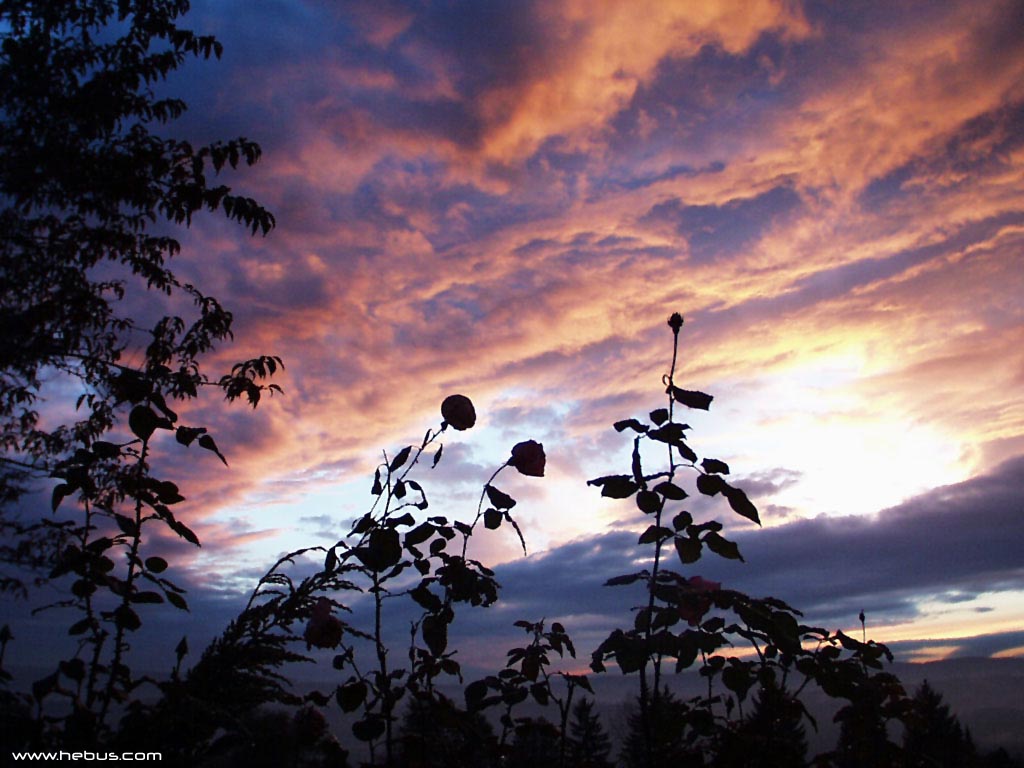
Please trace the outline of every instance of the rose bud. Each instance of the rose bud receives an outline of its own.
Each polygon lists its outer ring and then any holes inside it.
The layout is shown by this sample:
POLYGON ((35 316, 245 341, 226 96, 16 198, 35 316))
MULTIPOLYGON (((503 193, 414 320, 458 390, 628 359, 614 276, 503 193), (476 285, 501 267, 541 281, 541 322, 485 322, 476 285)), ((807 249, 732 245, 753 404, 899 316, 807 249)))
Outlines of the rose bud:
POLYGON ((546 457, 542 444, 532 440, 517 443, 512 449, 508 465, 514 467, 523 475, 538 477, 543 477, 545 472, 546 457))
POLYGON ((469 398, 460 394, 454 394, 445 398, 441 405, 441 413, 445 423, 451 425, 453 429, 460 431, 472 428, 477 420, 474 406, 469 398))

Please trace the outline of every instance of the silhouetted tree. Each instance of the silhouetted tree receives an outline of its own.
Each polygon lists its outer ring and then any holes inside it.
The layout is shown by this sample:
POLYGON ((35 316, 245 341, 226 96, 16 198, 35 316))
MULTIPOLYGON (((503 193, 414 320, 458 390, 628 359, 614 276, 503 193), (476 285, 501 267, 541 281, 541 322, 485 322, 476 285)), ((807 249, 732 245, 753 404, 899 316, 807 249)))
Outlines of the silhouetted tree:
POLYGON ((399 731, 399 765, 405 768, 486 768, 496 765, 495 756, 496 737, 490 723, 479 713, 470 713, 458 708, 447 698, 436 694, 432 697, 418 696, 412 698, 403 717, 399 731))
POLYGON ((737 723, 723 735, 720 748, 712 764, 717 768, 803 768, 807 760, 807 747, 806 732, 802 721, 804 708, 786 690, 777 683, 774 676, 766 676, 761 687, 755 696, 753 709, 749 716, 737 723))
MULTIPOLYGON (((232 315, 202 289, 178 278, 168 264, 181 248, 164 223, 188 226, 196 212, 219 210, 256 232, 267 233, 275 223, 272 215, 256 203, 211 180, 225 168, 258 162, 260 146, 243 138, 201 147, 156 133, 158 128, 180 116, 187 107, 180 99, 157 96, 155 86, 191 57, 220 56, 222 46, 212 37, 198 35, 177 25, 190 6, 187 0, 65 0, 61 2, 10 0, 0 5, 0 271, 4 285, 0 305, 0 503, 16 500, 39 479, 64 471, 76 449, 87 450, 116 424, 119 411, 153 400, 194 397, 207 379, 200 369, 200 356, 231 336, 232 315), (152 303, 134 302, 131 315, 126 295, 149 291, 182 298, 195 307, 190 317, 158 317, 152 303), (49 394, 78 397, 75 421, 41 416, 38 406, 49 394)), ((104 478, 94 471, 65 485, 99 503, 104 478)), ((7 546, 0 555, 21 564, 33 564, 31 548, 7 546)), ((227 378, 228 396, 259 394, 240 379, 227 378)), ((31 538, 37 529, 8 522, 4 534, 31 538)), ((9 574, 0 586, 17 588, 18 578, 9 574)), ((116 480, 106 480, 111 495, 118 492, 116 480)))
POLYGON ((594 711, 594 703, 592 699, 581 699, 573 708, 570 726, 568 760, 572 768, 610 768, 612 764, 609 758, 611 751, 611 742, 601 723, 600 718, 594 711))
POLYGON ((78 652, 32 686, 35 704, 46 700, 48 736, 63 747, 73 741, 94 747, 107 738, 113 713, 137 695, 128 660, 132 634, 141 627, 147 605, 165 604, 185 611, 187 603, 162 557, 150 556, 148 544, 159 527, 198 546, 196 534, 171 510, 185 498, 174 483, 157 477, 152 468, 157 444, 179 450, 192 444, 227 463, 207 429, 179 424, 172 402, 195 398, 205 385, 219 386, 230 400, 243 396, 253 406, 272 385, 259 384, 280 366, 279 358, 264 356, 239 364, 220 379, 210 379, 201 366, 204 355, 232 336, 232 315, 213 297, 176 275, 168 265, 181 248, 171 233, 201 211, 220 211, 255 232, 268 233, 275 223, 269 211, 212 179, 226 169, 258 162, 261 148, 244 137, 199 147, 164 135, 163 127, 185 112, 183 100, 157 95, 157 85, 189 58, 219 57, 221 44, 177 25, 190 6, 187 0, 5 0, 0 6, 0 357, 0 559, 15 567, 0 577, 0 590, 24 592, 25 568, 42 568, 43 578, 63 579, 71 594, 57 604, 75 610, 67 632, 80 640, 78 652), (67 499, 64 518, 23 519, 7 514, 12 501, 54 479, 50 506, 55 513, 67 499))
POLYGON ((628 731, 622 746, 619 763, 626 768, 668 768, 679 765, 702 766, 704 762, 700 749, 693 748, 687 738, 688 723, 692 722, 689 716, 693 710, 667 689, 663 689, 658 697, 647 704, 645 717, 641 702, 637 701, 635 708, 627 716, 628 731))
POLYGON ((942 696, 925 680, 917 690, 912 700, 912 709, 904 730, 903 744, 907 759, 907 765, 916 768, 930 766, 948 768, 972 765, 976 757, 973 746, 956 716, 951 714, 949 706, 943 703, 942 696))
POLYGON ((560 740, 558 727, 543 718, 522 718, 516 722, 514 737, 504 764, 508 768, 555 768, 559 767, 560 751, 560 740))

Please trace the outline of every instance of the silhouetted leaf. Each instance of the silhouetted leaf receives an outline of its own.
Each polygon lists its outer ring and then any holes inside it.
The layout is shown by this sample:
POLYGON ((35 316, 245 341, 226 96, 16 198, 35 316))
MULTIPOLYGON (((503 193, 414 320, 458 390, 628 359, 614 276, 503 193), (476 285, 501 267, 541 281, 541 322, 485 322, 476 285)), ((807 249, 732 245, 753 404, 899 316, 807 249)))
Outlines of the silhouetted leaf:
POLYGON ((697 391, 684 390, 674 386, 670 386, 668 392, 676 402, 693 409, 708 410, 713 399, 713 397, 705 393, 697 391))
POLYGON ((672 524, 675 531, 681 531, 692 523, 692 517, 688 511, 682 511, 673 517, 672 524))
POLYGON ((729 474, 729 468, 726 463, 716 459, 706 458, 702 460, 701 465, 705 472, 715 474, 729 474))
POLYGON ((377 716, 369 716, 352 724, 352 733, 358 740, 368 742, 375 740, 384 734, 386 728, 384 720, 377 716))
POLYGON ((646 433, 649 429, 648 425, 643 424, 634 418, 617 421, 612 425, 617 432, 622 432, 627 428, 639 433, 646 433))
POLYGON ((185 446, 189 446, 195 439, 208 431, 204 428, 196 428, 183 426, 179 426, 176 431, 176 441, 185 446))
POLYGON ((665 408, 660 408, 650 412, 649 417, 653 423, 660 426, 669 419, 669 411, 665 408))
POLYGON ((636 503, 638 508, 645 514, 652 514, 658 512, 662 506, 662 501, 660 496, 655 492, 648 490, 640 490, 636 497, 636 503))
POLYGON ((168 563, 163 557, 154 556, 145 559, 145 566, 148 571, 158 574, 166 570, 168 563))
POLYGON ((423 639, 431 653, 435 656, 441 656, 444 652, 447 646, 447 640, 448 624, 439 615, 429 615, 423 619, 422 630, 423 639))
POLYGON ((485 527, 492 530, 497 529, 501 524, 503 516, 497 509, 489 508, 484 512, 484 519, 485 527))
POLYGON ((442 456, 443 449, 443 445, 440 445, 437 450, 433 458, 432 464, 432 468, 436 467, 440 460, 442 456))
POLYGON ((155 413, 147 406, 143 405, 136 405, 129 414, 129 426, 132 432, 138 437, 143 440, 148 440, 156 429, 159 420, 155 413))
POLYGON ((128 631, 134 631, 141 627, 141 621, 136 613, 129 607, 125 605, 121 605, 114 610, 113 615, 116 624, 120 627, 128 631))
POLYGON ((704 495, 713 496, 724 490, 727 486, 726 482, 718 475, 703 474, 698 476, 696 485, 699 491, 704 495))
POLYGON ((727 559, 743 560, 737 545, 733 542, 727 540, 719 534, 713 531, 706 534, 703 541, 711 551, 727 559))
POLYGON ((64 498, 72 492, 70 487, 66 484, 62 483, 57 485, 53 488, 51 500, 51 508, 53 512, 55 512, 64 498))
POLYGON ((602 488, 601 495, 606 497, 615 498, 627 498, 635 493, 639 490, 639 485, 627 475, 615 475, 598 478, 588 481, 587 485, 598 486, 602 488))
POLYGON ((510 496, 491 485, 485 485, 485 492, 491 504, 496 508, 500 510, 507 510, 512 508, 516 505, 516 501, 510 496))
POLYGON ((647 575, 645 571, 638 573, 613 577, 605 582, 604 586, 615 586, 631 584, 643 578, 647 575))
POLYGON ((368 690, 366 683, 361 680, 356 679, 352 679, 337 688, 335 696, 340 708, 344 712, 352 712, 358 709, 365 701, 368 690))
POLYGON ((406 463, 411 452, 411 446, 406 446, 405 448, 401 449, 397 455, 393 458, 388 467, 390 472, 394 472, 406 463))
POLYGON ((203 448, 212 452, 217 455, 225 466, 229 466, 227 460, 217 447, 213 437, 208 434, 202 434, 198 440, 198 445, 203 448))
POLYGON ((425 522, 409 531, 405 535, 405 541, 406 545, 416 545, 424 542, 430 538, 434 533, 436 529, 431 523, 425 522))
POLYGON ((661 541, 674 535, 672 530, 662 527, 651 525, 640 536, 638 540, 638 544, 647 544, 661 541))
POLYGON ((676 549, 680 559, 683 564, 690 564, 700 560, 702 546, 699 539, 690 538, 677 536, 674 541, 676 549))
POLYGON ((378 528, 371 531, 366 544, 353 550, 356 557, 370 570, 379 573, 387 570, 394 566, 400 559, 402 550, 398 532, 389 528, 378 528))
POLYGON ((733 511, 745 518, 759 525, 761 524, 757 510, 753 503, 749 500, 744 491, 738 488, 726 486, 723 491, 733 511))
POLYGON ((181 610, 189 611, 187 602, 179 593, 172 591, 166 591, 165 596, 170 604, 181 610))
POLYGON ((664 481, 654 486, 653 491, 662 495, 668 500, 678 501, 683 500, 688 497, 686 491, 670 481, 664 481))

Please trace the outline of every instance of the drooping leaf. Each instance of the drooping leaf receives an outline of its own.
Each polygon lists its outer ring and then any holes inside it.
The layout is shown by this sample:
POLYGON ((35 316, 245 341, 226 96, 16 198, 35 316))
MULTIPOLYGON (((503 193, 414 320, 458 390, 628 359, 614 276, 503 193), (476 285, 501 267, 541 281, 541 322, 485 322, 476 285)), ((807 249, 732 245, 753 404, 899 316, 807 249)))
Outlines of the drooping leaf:
POLYGON ((660 408, 650 412, 649 417, 654 424, 659 426, 669 419, 669 414, 667 408, 660 408))
POLYGON ((51 502, 51 508, 53 512, 55 512, 64 498, 72 492, 70 486, 64 483, 62 483, 57 485, 53 488, 51 502))
POLYGON ((713 397, 703 392, 686 390, 671 385, 668 392, 676 402, 693 409, 709 410, 713 397))
POLYGON ((702 545, 700 539, 677 536, 674 541, 677 552, 681 562, 684 564, 690 564, 698 561, 701 556, 702 545))
POLYGON ((399 452, 391 461, 388 468, 390 472, 394 472, 406 463, 411 453, 412 446, 407 446, 402 449, 399 452))
POLYGON ((498 528, 501 524, 503 517, 501 512, 493 508, 488 508, 484 514, 484 522, 487 529, 493 530, 498 528))
POLYGON ((500 510, 507 510, 511 509, 516 505, 516 501, 512 497, 493 486, 488 484, 485 488, 486 494, 491 504, 496 508, 500 510))
POLYGON ((631 496, 639 490, 639 485, 630 477, 626 475, 613 475, 589 480, 587 484, 589 485, 601 487, 601 495, 610 498, 627 498, 631 496))
POLYGON ((730 486, 726 486, 723 491, 733 511, 745 518, 759 525, 761 524, 757 510, 753 503, 749 500, 744 491, 739 488, 730 486))
POLYGON ((447 646, 448 634, 448 624, 442 617, 436 614, 432 614, 425 617, 422 624, 422 633, 423 639, 428 648, 434 656, 441 656, 444 652, 447 646))
POLYGON ((706 534, 703 541, 711 551, 725 558, 743 561, 737 544, 726 539, 716 532, 713 531, 706 534))
POLYGON ((225 457, 219 450, 212 436, 208 434, 204 434, 199 437, 198 442, 199 446, 214 453, 222 462, 225 466, 229 466, 225 457))

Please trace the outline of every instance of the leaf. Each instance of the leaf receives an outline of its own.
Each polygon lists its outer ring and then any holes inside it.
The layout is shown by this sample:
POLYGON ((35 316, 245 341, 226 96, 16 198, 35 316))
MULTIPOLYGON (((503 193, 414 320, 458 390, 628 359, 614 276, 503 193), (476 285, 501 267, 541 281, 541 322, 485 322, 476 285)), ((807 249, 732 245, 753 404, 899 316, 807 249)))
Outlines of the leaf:
POLYGON ((55 486, 53 489, 51 501, 51 508, 53 512, 55 512, 64 498, 72 492, 69 485, 62 483, 55 486))
POLYGON ((639 433, 646 433, 649 429, 648 425, 643 424, 634 418, 618 421, 613 424, 613 428, 618 432, 622 432, 627 428, 639 433))
POLYGON ((139 530, 135 520, 123 515, 115 513, 114 516, 115 521, 119 529, 128 536, 133 538, 138 536, 139 530))
POLYGON ((701 556, 702 545, 699 539, 677 536, 675 539, 675 545, 680 561, 684 564, 691 564, 699 560, 701 556))
POLYGON ((639 490, 639 486, 630 476, 624 475, 615 475, 598 478, 588 481, 588 485, 598 486, 602 488, 601 495, 605 497, 620 499, 630 497, 639 490))
POLYGON ((353 679, 338 687, 336 691, 336 699, 342 711, 347 713, 352 712, 359 708, 365 700, 368 690, 366 683, 361 680, 353 679))
POLYGON ((516 505, 516 501, 512 497, 489 484, 485 486, 486 494, 491 504, 499 510, 507 510, 511 509, 516 505))
POLYGON ((213 438, 213 437, 208 434, 204 434, 199 437, 198 442, 199 446, 214 453, 218 456, 225 466, 229 466, 223 454, 219 451, 213 438))
POLYGON ((713 531, 706 534, 703 541, 711 551, 718 555, 727 559, 731 559, 743 561, 737 544, 726 539, 716 532, 713 531))
POLYGON ((675 531, 680 531, 692 524, 693 520, 689 512, 685 511, 681 511, 672 519, 672 525, 675 531))
POLYGON ((673 536, 673 531, 667 528, 651 525, 647 529, 638 539, 638 544, 647 544, 657 542, 673 536))
POLYGON ((614 577, 605 582, 604 586, 615 586, 631 584, 643 578, 647 575, 646 571, 638 573, 614 577))
POLYGON ((436 467, 441 459, 443 450, 443 444, 438 447, 438 449, 433 458, 431 469, 432 468, 436 467))
POLYGON ((535 683, 530 686, 530 693, 538 704, 546 707, 549 702, 549 691, 547 686, 543 683, 535 683))
POLYGON ((352 724, 352 733, 358 740, 368 742, 373 741, 383 735, 386 728, 384 720, 378 716, 368 716, 367 718, 358 721, 352 724))
POLYGON ((157 420, 157 415, 150 410, 148 406, 142 405, 136 405, 128 415, 128 426, 135 436, 143 440, 148 440, 156 430, 157 420))
POLYGON ((723 491, 733 511, 745 518, 757 524, 762 525, 756 508, 741 489, 730 486, 726 486, 723 491))
POLYGON ((668 410, 665 408, 660 408, 650 412, 649 417, 658 427, 668 420, 669 416, 668 410))
POLYGON ((466 709, 472 712, 479 709, 487 695, 489 687, 485 680, 478 680, 469 684, 465 690, 466 709))
POLYGON ((164 598, 158 593, 154 591, 147 591, 133 594, 130 602, 142 604, 158 604, 164 602, 164 598))
POLYGON ((670 386, 668 392, 676 402, 693 409, 708 410, 713 399, 713 397, 705 393, 697 391, 684 390, 674 386, 670 386))
POLYGON ((189 609, 186 600, 178 593, 171 591, 166 591, 165 594, 168 602, 175 607, 181 610, 188 611, 189 609))
POLYGON ((668 500, 679 501, 686 499, 688 495, 685 490, 673 483, 668 481, 663 481, 655 486, 652 490, 661 495, 668 500))
POLYGON ((113 615, 115 622, 117 626, 129 631, 135 631, 141 627, 141 621, 138 616, 131 608, 126 605, 121 605, 114 610, 113 615))
POLYGON ((651 490, 640 490, 636 497, 636 503, 638 508, 645 514, 653 514, 659 511, 662 506, 662 500, 660 496, 651 490))
POLYGON ((383 491, 383 487, 381 481, 380 471, 379 467, 375 470, 374 481, 370 492, 374 495, 381 495, 383 491))
POLYGON ((421 544, 430 538, 436 530, 435 526, 430 523, 425 522, 405 534, 405 543, 407 546, 421 544))
POLYGON ((379 573, 387 570, 395 565, 401 559, 402 551, 398 532, 393 529, 385 528, 378 528, 370 532, 367 544, 353 550, 356 557, 370 570, 379 573))
POLYGON ((500 526, 503 518, 502 513, 493 508, 488 508, 484 514, 484 524, 487 529, 494 530, 500 526))
POLYGON ((394 472, 406 463, 411 452, 411 446, 406 446, 393 458, 388 467, 389 472, 394 472))
POLYGON ((190 528, 179 521, 174 519, 168 519, 167 522, 168 526, 180 536, 196 546, 200 546, 200 542, 197 536, 190 528))
POLYGON ((431 653, 436 657, 441 656, 444 652, 447 646, 447 639, 448 625, 439 615, 429 615, 423 619, 422 628, 422 633, 423 639, 431 653))
POLYGON ((729 474, 729 468, 726 463, 716 459, 704 458, 700 464, 706 473, 719 474, 729 474))
POLYGON ((196 428, 183 426, 179 426, 176 431, 176 441, 187 447, 198 437, 208 431, 204 428, 196 428))
POLYGON ((728 487, 725 481, 719 475, 703 474, 698 476, 696 485, 699 491, 703 494, 709 496, 714 496, 723 491, 728 487))

